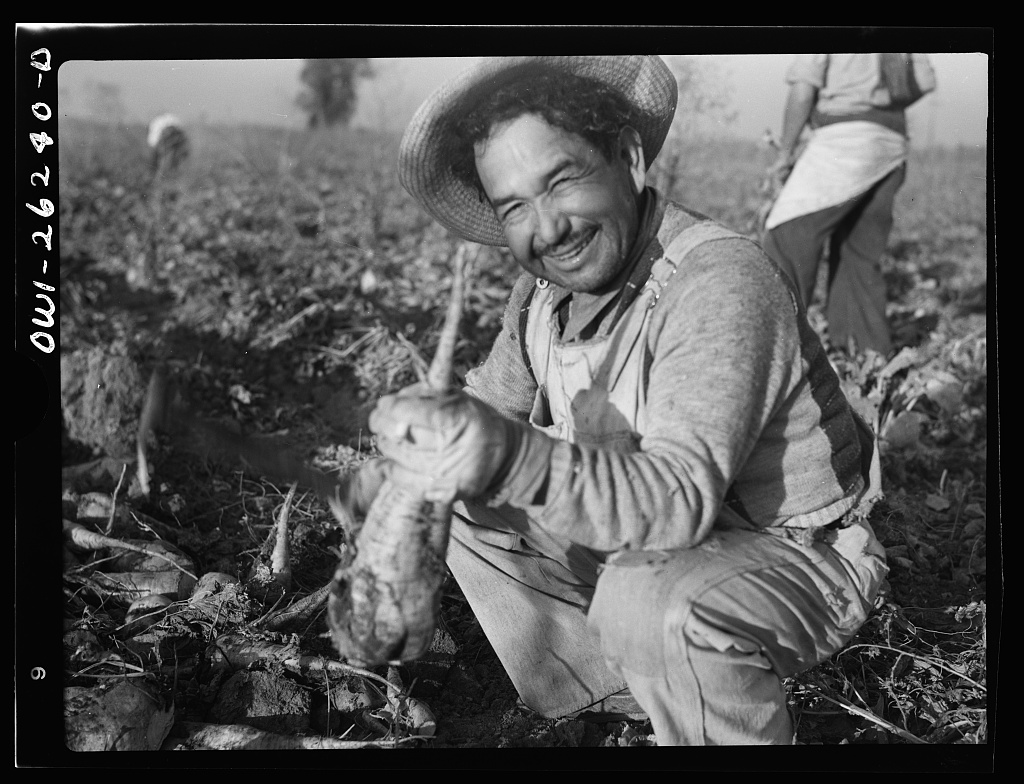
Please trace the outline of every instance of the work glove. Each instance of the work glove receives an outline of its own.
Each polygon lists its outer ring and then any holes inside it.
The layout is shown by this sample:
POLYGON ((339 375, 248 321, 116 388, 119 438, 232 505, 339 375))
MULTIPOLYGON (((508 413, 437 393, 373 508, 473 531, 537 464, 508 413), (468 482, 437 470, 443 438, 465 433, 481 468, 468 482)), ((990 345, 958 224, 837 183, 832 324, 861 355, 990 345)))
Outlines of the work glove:
POLYGON ((522 435, 521 425, 503 417, 487 404, 461 391, 435 392, 420 383, 381 399, 369 417, 369 428, 377 435, 379 449, 392 463, 389 476, 397 481, 434 488, 446 488, 462 499, 476 498, 493 492, 506 477, 515 458, 522 435))

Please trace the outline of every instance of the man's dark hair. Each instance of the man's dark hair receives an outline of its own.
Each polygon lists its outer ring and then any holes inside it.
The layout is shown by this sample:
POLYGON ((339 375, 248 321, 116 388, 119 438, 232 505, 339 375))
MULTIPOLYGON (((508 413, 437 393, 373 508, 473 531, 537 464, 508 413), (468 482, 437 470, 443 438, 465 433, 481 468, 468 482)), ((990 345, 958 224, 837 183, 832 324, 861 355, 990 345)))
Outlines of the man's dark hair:
POLYGON ((477 190, 482 200, 486 198, 475 165, 475 145, 486 138, 494 125, 527 114, 537 114, 552 126, 577 135, 591 142, 610 163, 617 148, 619 132, 624 126, 634 124, 634 114, 631 104, 618 92, 595 80, 551 71, 540 71, 534 75, 500 87, 489 93, 453 125, 450 132, 458 141, 451 163, 452 171, 459 180, 477 190))

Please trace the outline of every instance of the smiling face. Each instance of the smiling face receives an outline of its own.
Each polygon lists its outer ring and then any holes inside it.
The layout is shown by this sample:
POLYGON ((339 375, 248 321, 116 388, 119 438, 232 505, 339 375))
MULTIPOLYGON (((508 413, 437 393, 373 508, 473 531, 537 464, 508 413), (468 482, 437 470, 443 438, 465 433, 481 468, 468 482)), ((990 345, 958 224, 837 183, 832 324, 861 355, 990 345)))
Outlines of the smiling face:
POLYGON ((495 126, 486 140, 476 145, 476 169, 486 194, 503 229, 512 254, 526 271, 570 290, 602 294, 621 273, 637 235, 640 220, 639 199, 645 180, 644 158, 638 135, 628 126, 620 132, 616 152, 610 161, 584 138, 555 127, 537 115, 526 114, 495 126))

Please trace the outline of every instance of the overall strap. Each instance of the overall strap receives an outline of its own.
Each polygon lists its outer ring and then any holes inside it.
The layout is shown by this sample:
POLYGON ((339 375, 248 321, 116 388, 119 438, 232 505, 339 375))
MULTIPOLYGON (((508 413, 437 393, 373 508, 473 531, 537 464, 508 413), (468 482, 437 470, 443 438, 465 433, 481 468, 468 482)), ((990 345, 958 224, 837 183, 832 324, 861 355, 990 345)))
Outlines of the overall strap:
POLYGON ((694 224, 683 231, 673 240, 669 244, 664 255, 678 262, 697 246, 712 240, 723 239, 750 239, 729 228, 712 220, 705 220, 694 224))
POLYGON ((519 344, 522 357, 525 367, 530 377, 536 382, 535 376, 527 347, 526 335, 531 306, 535 293, 537 289, 537 285, 533 285, 528 291, 521 307, 519 315, 519 344))
POLYGON ((697 247, 707 242, 722 239, 748 239, 712 220, 706 220, 694 224, 684 230, 669 243, 660 262, 656 262, 645 288, 654 292, 654 299, 647 307, 652 307, 684 258, 697 247))
MULTIPOLYGON (((654 264, 649 277, 637 298, 646 302, 636 302, 631 313, 622 318, 640 319, 644 324, 632 334, 633 342, 641 339, 646 340, 647 328, 649 324, 649 313, 657 304, 661 295, 681 265, 686 256, 696 248, 708 242, 723 239, 742 239, 742 236, 711 220, 704 220, 686 228, 669 243, 662 256, 654 264)), ((610 383, 615 383, 623 369, 627 353, 620 353, 618 361, 608 369, 610 383)), ((642 376, 646 378, 646 369, 652 359, 649 348, 645 347, 643 359, 643 369, 642 376)))

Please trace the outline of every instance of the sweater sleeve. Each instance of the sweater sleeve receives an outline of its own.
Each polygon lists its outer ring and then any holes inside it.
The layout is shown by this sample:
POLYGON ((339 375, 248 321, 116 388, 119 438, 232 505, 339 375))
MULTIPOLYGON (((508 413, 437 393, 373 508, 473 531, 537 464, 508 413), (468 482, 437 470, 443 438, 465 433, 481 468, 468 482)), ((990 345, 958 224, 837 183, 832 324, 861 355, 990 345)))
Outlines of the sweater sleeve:
POLYGON ((488 357, 481 365, 467 373, 465 392, 489 404, 503 416, 517 422, 527 422, 534 401, 537 385, 524 360, 520 339, 520 315, 529 294, 535 283, 535 277, 523 274, 516 282, 505 308, 502 328, 488 357))
POLYGON ((506 484, 506 502, 526 509, 540 524, 584 546, 604 551, 632 548, 664 549, 696 545, 708 535, 721 511, 724 495, 742 468, 765 427, 800 375, 800 345, 795 302, 780 273, 752 242, 732 239, 710 242, 690 253, 657 302, 648 345, 653 355, 648 381, 647 427, 638 452, 624 453, 558 442, 537 431, 527 432, 506 484))

